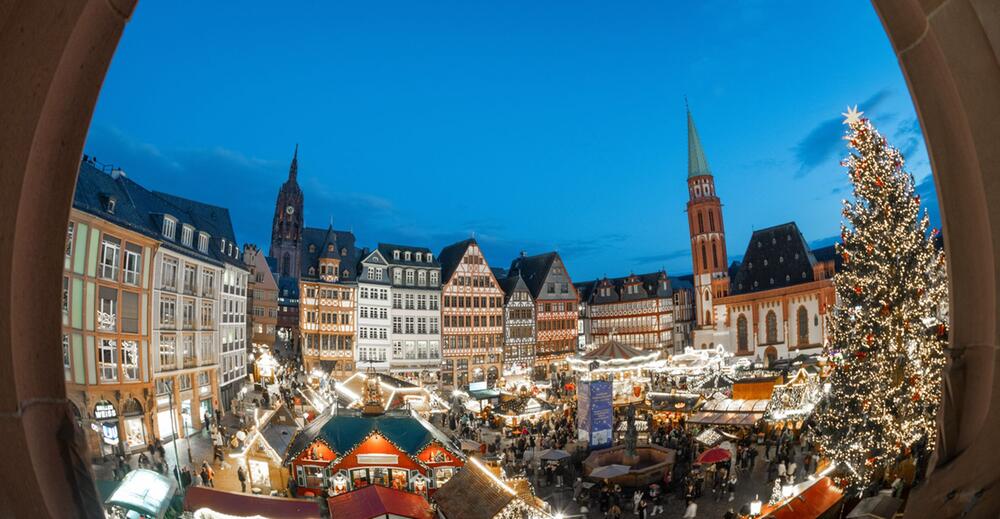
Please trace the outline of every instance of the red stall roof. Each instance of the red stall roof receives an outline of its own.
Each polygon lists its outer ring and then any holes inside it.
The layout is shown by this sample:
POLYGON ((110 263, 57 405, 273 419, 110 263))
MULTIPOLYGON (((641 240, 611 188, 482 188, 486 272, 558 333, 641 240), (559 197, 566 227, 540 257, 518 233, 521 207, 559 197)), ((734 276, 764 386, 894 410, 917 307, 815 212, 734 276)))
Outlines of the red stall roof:
POLYGON ((377 485, 370 485, 357 490, 332 497, 327 500, 331 519, 368 519, 386 516, 390 514, 411 519, 434 519, 434 513, 427 501, 420 496, 407 492, 377 485))
POLYGON ((835 506, 843 496, 842 490, 833 485, 829 477, 825 477, 810 486, 799 495, 784 502, 777 507, 769 511, 765 511, 760 515, 766 519, 810 519, 819 517, 835 506))
POLYGON ((184 502, 184 510, 192 512, 202 508, 207 508, 220 513, 238 516, 263 516, 272 519, 321 519, 319 503, 309 500, 291 499, 230 492, 207 487, 192 486, 187 489, 187 493, 184 502))

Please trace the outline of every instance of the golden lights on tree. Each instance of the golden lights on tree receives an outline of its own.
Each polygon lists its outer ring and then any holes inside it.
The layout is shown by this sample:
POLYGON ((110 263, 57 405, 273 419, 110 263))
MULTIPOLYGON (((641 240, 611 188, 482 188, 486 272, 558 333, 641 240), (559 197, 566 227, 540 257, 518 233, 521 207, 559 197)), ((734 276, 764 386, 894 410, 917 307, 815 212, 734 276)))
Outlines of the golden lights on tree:
POLYGON ((872 481, 880 472, 918 443, 932 450, 935 437, 935 419, 941 396, 941 372, 945 361, 943 349, 947 341, 947 323, 944 315, 947 293, 943 252, 935 246, 936 230, 929 230, 929 217, 920 213, 920 200, 913 177, 903 169, 903 157, 855 107, 845 113, 851 155, 843 162, 853 186, 854 201, 844 201, 841 242, 837 249, 844 263, 834 279, 838 302, 831 314, 826 352, 835 369, 830 379, 830 391, 814 415, 816 437, 823 455, 847 470, 848 477, 839 483, 857 491, 872 481))

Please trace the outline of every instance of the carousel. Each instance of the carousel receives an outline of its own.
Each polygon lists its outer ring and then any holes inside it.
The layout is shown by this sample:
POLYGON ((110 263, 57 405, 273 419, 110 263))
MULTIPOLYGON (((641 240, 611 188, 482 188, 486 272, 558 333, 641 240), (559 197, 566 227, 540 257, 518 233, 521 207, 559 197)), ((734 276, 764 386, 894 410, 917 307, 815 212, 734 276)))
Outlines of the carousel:
POLYGON ((650 382, 649 373, 663 369, 667 362, 661 358, 661 352, 639 350, 617 341, 613 338, 589 352, 568 358, 570 369, 578 373, 579 381, 610 380, 613 386, 613 401, 616 406, 643 402, 643 385, 650 382))
POLYGON ((431 414, 447 412, 450 408, 450 404, 439 396, 432 390, 425 386, 416 385, 388 375, 375 372, 370 366, 365 372, 358 372, 343 380, 334 384, 334 390, 339 406, 352 409, 359 409, 363 407, 362 397, 370 380, 376 380, 381 391, 383 408, 388 410, 405 408, 410 409, 425 417, 431 414))
POLYGON ((728 363, 733 354, 726 351, 722 344, 713 349, 696 349, 689 347, 685 348, 684 353, 669 357, 664 367, 664 373, 669 376, 676 382, 682 382, 687 385, 710 377, 717 374, 728 374, 732 369, 728 363))

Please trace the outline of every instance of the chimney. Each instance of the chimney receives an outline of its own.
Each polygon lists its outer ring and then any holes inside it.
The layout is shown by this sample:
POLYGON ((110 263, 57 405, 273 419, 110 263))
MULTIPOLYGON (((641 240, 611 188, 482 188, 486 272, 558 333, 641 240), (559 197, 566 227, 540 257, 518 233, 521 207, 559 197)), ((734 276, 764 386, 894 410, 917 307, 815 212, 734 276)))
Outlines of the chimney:
POLYGON ((520 257, 524 258, 525 256, 526 258, 526 251, 523 249, 521 249, 520 252, 520 257))

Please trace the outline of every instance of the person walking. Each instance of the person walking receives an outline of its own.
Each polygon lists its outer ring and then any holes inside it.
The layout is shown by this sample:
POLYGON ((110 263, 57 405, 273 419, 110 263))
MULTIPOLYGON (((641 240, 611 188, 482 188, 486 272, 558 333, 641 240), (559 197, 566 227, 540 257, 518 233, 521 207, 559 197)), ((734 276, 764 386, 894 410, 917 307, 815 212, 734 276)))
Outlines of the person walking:
POLYGON ((246 473, 242 464, 238 469, 237 473, 238 479, 241 485, 241 491, 245 493, 247 490, 247 486, 246 482, 247 480, 246 473))
POLYGON ((682 519, 695 519, 697 516, 697 503, 693 500, 688 500, 686 509, 682 519))

